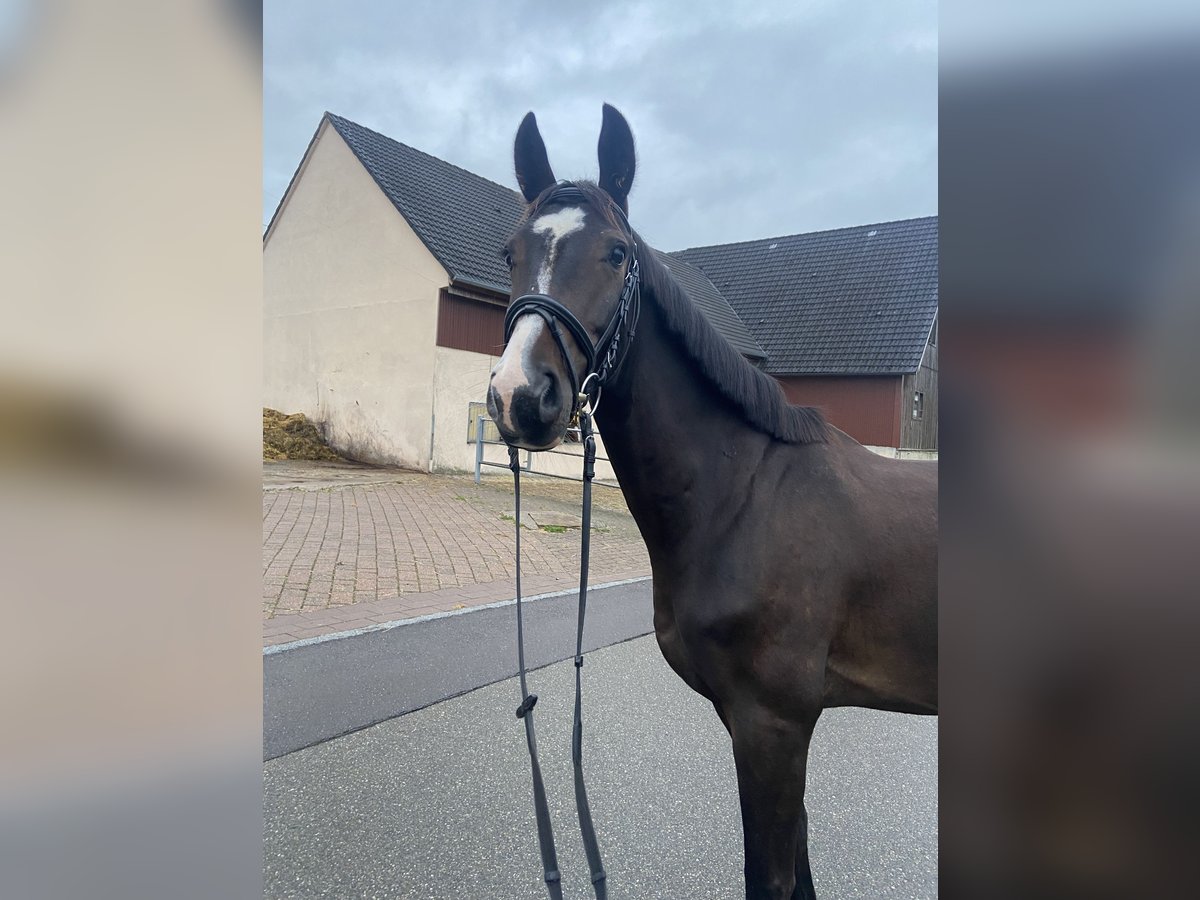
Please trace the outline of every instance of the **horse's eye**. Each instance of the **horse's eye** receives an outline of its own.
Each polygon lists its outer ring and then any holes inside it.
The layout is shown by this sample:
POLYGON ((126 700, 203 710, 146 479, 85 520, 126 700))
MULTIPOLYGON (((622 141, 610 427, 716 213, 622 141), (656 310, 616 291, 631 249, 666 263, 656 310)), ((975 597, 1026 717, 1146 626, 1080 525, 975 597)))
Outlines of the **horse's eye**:
POLYGON ((514 266, 514 261, 512 255, 507 249, 502 252, 502 258, 505 265, 511 272, 514 266))
POLYGON ((625 261, 626 255, 626 248, 621 245, 617 245, 611 252, 609 258, 610 263, 616 267, 619 267, 625 261))

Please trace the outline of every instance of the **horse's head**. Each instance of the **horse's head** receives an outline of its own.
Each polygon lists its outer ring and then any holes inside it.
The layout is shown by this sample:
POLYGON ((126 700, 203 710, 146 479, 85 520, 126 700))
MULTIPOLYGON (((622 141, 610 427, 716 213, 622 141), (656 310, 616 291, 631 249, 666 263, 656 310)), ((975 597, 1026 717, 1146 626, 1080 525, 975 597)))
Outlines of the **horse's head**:
POLYGON ((528 205, 525 216, 501 252, 511 273, 512 298, 506 323, 506 349, 491 374, 487 400, 488 411, 508 443, 534 450, 551 449, 561 441, 577 405, 577 395, 603 379, 626 345, 631 303, 636 317, 638 248, 627 220, 627 197, 635 171, 634 143, 628 124, 617 110, 605 104, 599 143, 600 182, 556 182, 533 113, 526 114, 516 135, 514 153, 517 179, 528 205))

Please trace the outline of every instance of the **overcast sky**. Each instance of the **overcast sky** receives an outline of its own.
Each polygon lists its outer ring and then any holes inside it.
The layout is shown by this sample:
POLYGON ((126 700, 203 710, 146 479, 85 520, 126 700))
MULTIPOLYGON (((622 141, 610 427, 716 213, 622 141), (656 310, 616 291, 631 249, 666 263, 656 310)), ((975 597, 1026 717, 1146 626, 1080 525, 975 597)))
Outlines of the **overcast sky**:
POLYGON ((535 110, 557 177, 597 177, 596 146, 604 101, 625 113, 637 142, 638 167, 630 202, 632 222, 652 245, 668 250, 934 214, 937 210, 937 3, 926 0, 759 0, 755 2, 564 3, 470 0, 431 2, 271 2, 264 9, 264 224, 269 220, 325 109, 515 189, 511 142, 522 115, 535 110))

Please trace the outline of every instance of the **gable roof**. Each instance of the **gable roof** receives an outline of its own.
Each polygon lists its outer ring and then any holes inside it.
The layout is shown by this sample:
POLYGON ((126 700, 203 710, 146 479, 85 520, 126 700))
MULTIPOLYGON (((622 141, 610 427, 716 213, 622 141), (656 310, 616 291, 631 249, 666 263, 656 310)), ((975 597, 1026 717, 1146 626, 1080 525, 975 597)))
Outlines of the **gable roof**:
MULTIPOLYGON (((519 193, 334 114, 326 113, 326 118, 434 256, 445 267, 454 281, 508 295, 512 286, 499 251, 520 220, 526 205, 519 193)), ((671 267, 677 279, 715 328, 742 354, 761 359, 765 354, 729 304, 704 274, 687 263, 659 254, 659 258, 671 267)))
POLYGON ((731 244, 685 249, 669 255, 701 268, 736 311, 767 354, 766 372, 777 375, 886 375, 910 373, 918 369, 938 308, 938 217, 932 216, 731 244))
POLYGON ((506 294, 510 291, 509 274, 500 257, 500 250, 524 212, 524 202, 516 192, 470 172, 331 113, 324 114, 376 183, 454 280, 506 294))

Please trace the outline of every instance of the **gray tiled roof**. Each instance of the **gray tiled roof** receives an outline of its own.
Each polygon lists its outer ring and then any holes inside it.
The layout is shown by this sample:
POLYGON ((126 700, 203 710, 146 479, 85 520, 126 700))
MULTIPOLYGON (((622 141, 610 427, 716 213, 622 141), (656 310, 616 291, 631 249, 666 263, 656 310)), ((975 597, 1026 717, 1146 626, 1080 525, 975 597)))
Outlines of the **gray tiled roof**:
POLYGON ((525 204, 516 192, 331 113, 325 115, 383 191, 454 280, 467 282, 506 294, 510 291, 508 272, 500 257, 501 247, 520 219, 525 204))
MULTIPOLYGON (((413 229, 455 281, 468 283, 506 294, 510 292, 509 274, 500 257, 500 249, 521 218, 525 205, 522 196, 512 190, 331 113, 325 116, 413 229)), ((684 262, 659 254, 659 258, 671 267, 677 279, 717 329, 734 347, 747 356, 762 357, 763 353, 738 316, 705 275, 684 262)))
POLYGON ((933 216, 885 223, 677 251, 671 255, 703 270, 739 315, 767 354, 766 371, 778 375, 841 375, 910 373, 917 369, 938 307, 938 218, 933 216))

